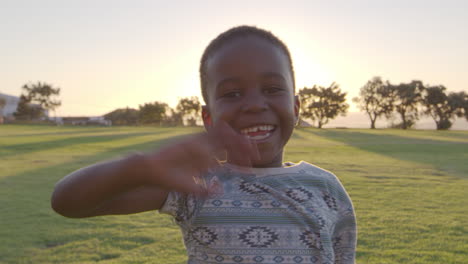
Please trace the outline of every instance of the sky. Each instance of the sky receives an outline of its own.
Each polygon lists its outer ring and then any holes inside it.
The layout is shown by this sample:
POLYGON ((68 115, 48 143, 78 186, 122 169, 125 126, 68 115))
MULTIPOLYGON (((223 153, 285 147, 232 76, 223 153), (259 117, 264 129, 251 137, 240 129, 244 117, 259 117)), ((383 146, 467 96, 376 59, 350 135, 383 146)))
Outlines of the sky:
POLYGON ((57 116, 100 116, 117 108, 128 107, 138 108, 140 104, 157 101, 165 102, 174 107, 180 97, 200 96, 198 73, 199 60, 206 45, 221 32, 238 25, 254 25, 271 31, 287 44, 292 54, 296 75, 296 89, 318 85, 327 86, 336 81, 346 93, 353 112, 358 110, 351 101, 365 83, 375 75, 394 83, 408 82, 417 79, 431 85, 445 85, 449 92, 468 91, 468 1, 371 0, 365 1, 262 0, 254 1, 156 1, 82 0, 78 1, 46 0, 38 1, 0 0, 0 92, 17 96, 21 94, 21 87, 27 83, 41 81, 61 88, 60 99, 63 105, 55 111, 57 116))

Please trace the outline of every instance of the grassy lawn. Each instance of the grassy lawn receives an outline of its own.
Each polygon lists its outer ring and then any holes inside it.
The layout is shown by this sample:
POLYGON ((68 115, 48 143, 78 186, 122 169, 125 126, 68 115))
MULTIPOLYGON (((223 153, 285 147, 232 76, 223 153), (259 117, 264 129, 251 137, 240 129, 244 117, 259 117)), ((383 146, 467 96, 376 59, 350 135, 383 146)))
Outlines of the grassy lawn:
MULTIPOLYGON (((285 160, 296 161, 305 160, 334 172, 342 181, 354 202, 358 220, 359 233, 357 263, 466 263, 468 253, 468 131, 420 131, 345 129, 297 129, 285 152, 285 160)), ((201 130, 196 128, 104 127, 61 127, 1 125, 0 133, 0 263, 183 263, 186 259, 180 233, 169 217, 153 212, 124 216, 110 216, 85 219, 67 219, 56 214, 50 209, 49 200, 55 183, 65 175, 83 166, 136 151, 143 151, 157 148, 176 137, 201 130)))

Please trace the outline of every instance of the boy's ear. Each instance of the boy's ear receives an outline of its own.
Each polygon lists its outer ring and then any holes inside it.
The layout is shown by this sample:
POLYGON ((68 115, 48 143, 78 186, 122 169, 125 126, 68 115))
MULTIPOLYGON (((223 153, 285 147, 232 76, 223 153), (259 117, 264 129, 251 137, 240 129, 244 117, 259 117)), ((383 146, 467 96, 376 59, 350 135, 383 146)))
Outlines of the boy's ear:
POLYGON ((296 126, 299 120, 300 105, 300 101, 298 95, 295 95, 294 98, 294 112, 296 120, 296 126))
POLYGON ((209 111, 207 106, 205 105, 203 106, 202 107, 202 118, 205 129, 208 130, 211 128, 212 124, 212 120, 211 115, 209 111))

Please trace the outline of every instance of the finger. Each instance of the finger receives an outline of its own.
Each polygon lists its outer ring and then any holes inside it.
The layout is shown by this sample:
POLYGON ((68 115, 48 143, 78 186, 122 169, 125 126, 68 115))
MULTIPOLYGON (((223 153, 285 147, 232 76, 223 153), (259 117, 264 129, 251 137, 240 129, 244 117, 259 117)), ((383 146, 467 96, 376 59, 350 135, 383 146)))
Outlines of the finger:
POLYGON ((250 145, 251 149, 250 153, 251 155, 251 159, 253 162, 257 162, 261 160, 261 158, 259 150, 257 145, 255 141, 250 140, 250 145))
POLYGON ((252 166, 251 158, 252 154, 251 155, 252 150, 251 149, 249 140, 235 131, 231 126, 224 121, 220 120, 213 130, 211 135, 215 138, 217 145, 223 148, 227 151, 228 161, 235 164, 248 167, 252 166))
POLYGON ((226 143, 227 145, 228 160, 233 163, 238 164, 236 165, 247 167, 251 167, 252 165, 252 161, 251 161, 249 152, 251 151, 250 148, 250 144, 247 139, 240 137, 233 137, 230 141, 226 143))
POLYGON ((216 160, 216 155, 214 152, 214 148, 207 143, 205 139, 202 138, 198 140, 190 143, 192 144, 187 145, 184 151, 187 156, 187 163, 191 165, 194 169, 199 171, 203 173, 220 165, 216 160))

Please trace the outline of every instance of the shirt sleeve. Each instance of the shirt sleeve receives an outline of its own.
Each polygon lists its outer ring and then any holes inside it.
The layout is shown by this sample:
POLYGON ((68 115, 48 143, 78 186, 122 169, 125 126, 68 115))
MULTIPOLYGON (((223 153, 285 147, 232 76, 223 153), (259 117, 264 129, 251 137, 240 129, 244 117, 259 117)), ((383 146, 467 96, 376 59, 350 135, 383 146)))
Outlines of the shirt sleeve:
POLYGON ((168 195, 163 205, 159 210, 160 213, 171 215, 176 221, 180 224, 187 221, 191 219, 194 214, 196 205, 196 198, 192 195, 182 194, 182 193, 171 191, 168 195))
POLYGON ((181 196, 181 194, 177 192, 169 192, 165 201, 163 205, 159 210, 160 213, 166 214, 170 215, 174 217, 177 213, 178 205, 180 199, 182 199, 181 196))
POLYGON ((339 196, 337 200, 339 204, 338 207, 338 217, 332 235, 332 240, 335 257, 335 264, 355 264, 355 256, 357 241, 357 227, 355 213, 352 201, 341 183, 335 175, 334 180, 335 184, 334 188, 339 196))

